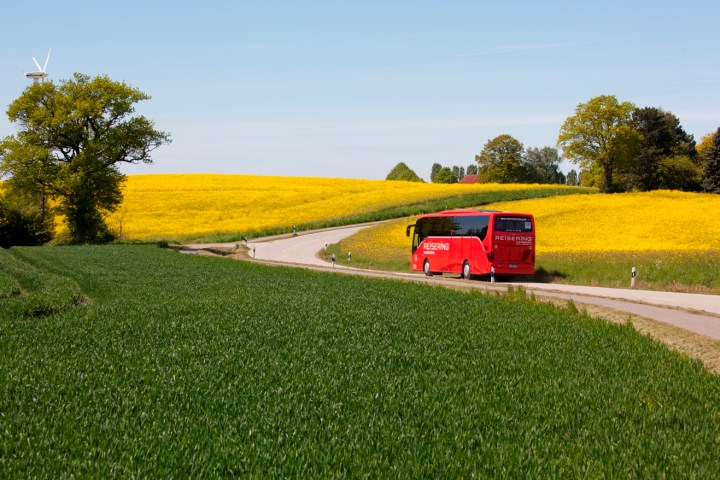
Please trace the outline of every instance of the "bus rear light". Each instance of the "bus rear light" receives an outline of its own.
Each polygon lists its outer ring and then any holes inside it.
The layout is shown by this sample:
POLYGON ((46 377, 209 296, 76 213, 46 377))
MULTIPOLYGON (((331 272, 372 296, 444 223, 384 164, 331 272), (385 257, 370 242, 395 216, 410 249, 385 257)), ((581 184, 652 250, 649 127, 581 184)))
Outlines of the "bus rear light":
POLYGON ((493 262, 495 254, 494 252, 490 252, 486 254, 489 262, 493 262))

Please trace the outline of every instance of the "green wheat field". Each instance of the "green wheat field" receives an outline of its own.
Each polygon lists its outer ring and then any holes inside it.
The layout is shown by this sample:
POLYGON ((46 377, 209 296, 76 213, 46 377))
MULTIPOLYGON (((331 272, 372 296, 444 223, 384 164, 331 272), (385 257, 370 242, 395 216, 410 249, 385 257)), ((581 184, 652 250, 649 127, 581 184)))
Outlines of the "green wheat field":
POLYGON ((180 254, 151 245, 115 245, 68 248, 16 248, 0 251, 0 421, 0 471, 3 478, 288 477, 455 478, 461 477, 714 478, 720 471, 720 380, 695 362, 634 331, 630 325, 612 325, 569 308, 558 308, 516 295, 497 296, 394 281, 370 279, 180 254))

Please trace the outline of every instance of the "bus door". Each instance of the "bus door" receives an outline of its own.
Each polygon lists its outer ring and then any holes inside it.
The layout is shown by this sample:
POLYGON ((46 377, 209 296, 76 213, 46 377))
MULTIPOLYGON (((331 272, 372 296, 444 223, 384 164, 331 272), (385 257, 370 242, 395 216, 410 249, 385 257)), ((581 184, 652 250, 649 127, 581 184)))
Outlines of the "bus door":
POLYGON ((412 243, 412 253, 413 253, 417 250, 419 243, 419 236, 417 231, 416 224, 411 224, 406 227, 406 236, 410 237, 410 233, 411 229, 413 230, 412 243))
POLYGON ((406 236, 410 236, 411 228, 413 232, 412 236, 411 257, 411 270, 419 270, 421 267, 418 260, 416 252, 418 248, 419 244, 421 240, 420 234, 420 230, 417 224, 413 224, 406 227, 406 236))

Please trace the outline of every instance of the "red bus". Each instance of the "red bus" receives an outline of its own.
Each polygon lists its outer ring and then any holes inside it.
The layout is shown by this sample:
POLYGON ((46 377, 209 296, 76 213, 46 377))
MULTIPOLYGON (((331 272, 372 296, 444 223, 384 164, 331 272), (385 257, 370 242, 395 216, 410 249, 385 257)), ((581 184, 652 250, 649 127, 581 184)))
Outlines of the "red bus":
POLYGON ((495 211, 465 210, 449 210, 419 217, 416 223, 407 227, 406 236, 413 228, 411 270, 423 271, 428 276, 438 273, 459 273, 465 278, 469 278, 473 275, 489 275, 494 268, 494 274, 533 274, 535 270, 535 232, 534 217, 529 214, 495 211))

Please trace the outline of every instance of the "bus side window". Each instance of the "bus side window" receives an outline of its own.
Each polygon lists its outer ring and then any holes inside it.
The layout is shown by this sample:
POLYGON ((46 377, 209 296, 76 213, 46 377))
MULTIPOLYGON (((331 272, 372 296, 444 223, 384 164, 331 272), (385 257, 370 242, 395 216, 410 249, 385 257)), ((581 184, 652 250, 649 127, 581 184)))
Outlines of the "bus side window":
POLYGON ((473 218, 473 234, 478 237, 481 241, 484 240, 487 234, 489 222, 489 217, 485 216, 481 216, 473 218))

